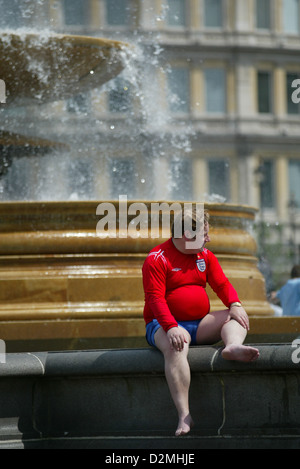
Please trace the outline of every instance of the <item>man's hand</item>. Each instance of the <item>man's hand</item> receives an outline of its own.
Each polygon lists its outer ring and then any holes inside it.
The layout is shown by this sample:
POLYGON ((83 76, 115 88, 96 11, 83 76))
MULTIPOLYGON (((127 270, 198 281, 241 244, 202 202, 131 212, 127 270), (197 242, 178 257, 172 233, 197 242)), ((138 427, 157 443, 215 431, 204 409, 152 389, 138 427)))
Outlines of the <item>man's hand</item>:
POLYGON ((177 351, 182 351, 184 347, 184 343, 187 343, 187 341, 184 333, 181 327, 173 327, 167 331, 167 335, 170 343, 171 349, 173 349, 177 351))
POLYGON ((230 306, 229 312, 232 319, 234 319, 243 327, 248 330, 250 329, 249 320, 248 316, 245 310, 242 306, 237 306, 231 305, 233 306, 230 306))

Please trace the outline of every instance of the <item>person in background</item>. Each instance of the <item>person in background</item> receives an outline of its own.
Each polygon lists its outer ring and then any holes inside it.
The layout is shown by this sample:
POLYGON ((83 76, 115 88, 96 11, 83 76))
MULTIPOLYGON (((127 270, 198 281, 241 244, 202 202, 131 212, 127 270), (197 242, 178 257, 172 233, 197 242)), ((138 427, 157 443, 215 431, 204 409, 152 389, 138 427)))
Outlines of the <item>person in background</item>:
POLYGON ((294 265, 291 271, 291 277, 283 287, 275 293, 277 299, 279 299, 283 312, 283 316, 300 316, 300 265, 294 265))

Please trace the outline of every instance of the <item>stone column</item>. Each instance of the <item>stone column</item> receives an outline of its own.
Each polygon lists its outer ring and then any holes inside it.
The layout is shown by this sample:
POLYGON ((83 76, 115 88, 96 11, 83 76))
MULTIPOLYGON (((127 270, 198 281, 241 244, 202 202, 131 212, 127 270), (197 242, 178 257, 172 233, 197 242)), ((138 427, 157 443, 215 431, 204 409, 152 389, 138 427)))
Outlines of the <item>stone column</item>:
POLYGON ((253 16, 252 14, 253 8, 251 12, 251 10, 252 4, 254 0, 236 0, 236 20, 235 27, 237 31, 242 32, 248 31, 252 28, 251 19, 253 16))
POLYGON ((288 221, 288 202, 289 198, 288 177, 288 161, 284 155, 280 155, 277 159, 276 164, 276 182, 277 200, 278 218, 283 221, 288 221))

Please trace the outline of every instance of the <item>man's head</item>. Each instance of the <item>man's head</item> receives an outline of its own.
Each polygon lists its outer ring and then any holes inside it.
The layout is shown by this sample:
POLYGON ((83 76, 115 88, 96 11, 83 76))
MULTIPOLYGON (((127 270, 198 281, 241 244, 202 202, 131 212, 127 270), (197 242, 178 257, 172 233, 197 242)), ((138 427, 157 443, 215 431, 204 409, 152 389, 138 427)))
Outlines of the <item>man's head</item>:
POLYGON ((202 250, 206 242, 210 240, 208 235, 209 227, 209 214, 207 210, 204 210, 203 205, 200 204, 192 209, 184 209, 183 212, 175 217, 172 227, 172 236, 173 240, 180 240, 184 242, 184 248, 192 254, 193 251, 198 252, 202 250))

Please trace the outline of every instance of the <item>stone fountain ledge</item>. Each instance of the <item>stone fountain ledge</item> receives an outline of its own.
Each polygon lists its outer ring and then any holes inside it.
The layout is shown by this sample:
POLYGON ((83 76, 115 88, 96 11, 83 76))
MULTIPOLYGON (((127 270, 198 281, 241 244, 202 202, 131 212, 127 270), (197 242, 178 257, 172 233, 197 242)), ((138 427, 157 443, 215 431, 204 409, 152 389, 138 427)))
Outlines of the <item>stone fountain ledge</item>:
POLYGON ((196 425, 190 435, 181 439, 173 437, 177 419, 175 410, 170 398, 164 375, 163 358, 159 352, 150 348, 7 354, 6 363, 0 364, 0 448, 57 448, 148 449, 254 448, 300 448, 300 364, 295 360, 300 354, 291 344, 259 344, 260 357, 257 362, 249 364, 227 362, 221 358, 221 347, 191 347, 189 357, 192 373, 192 382, 190 395, 191 409, 196 425))

